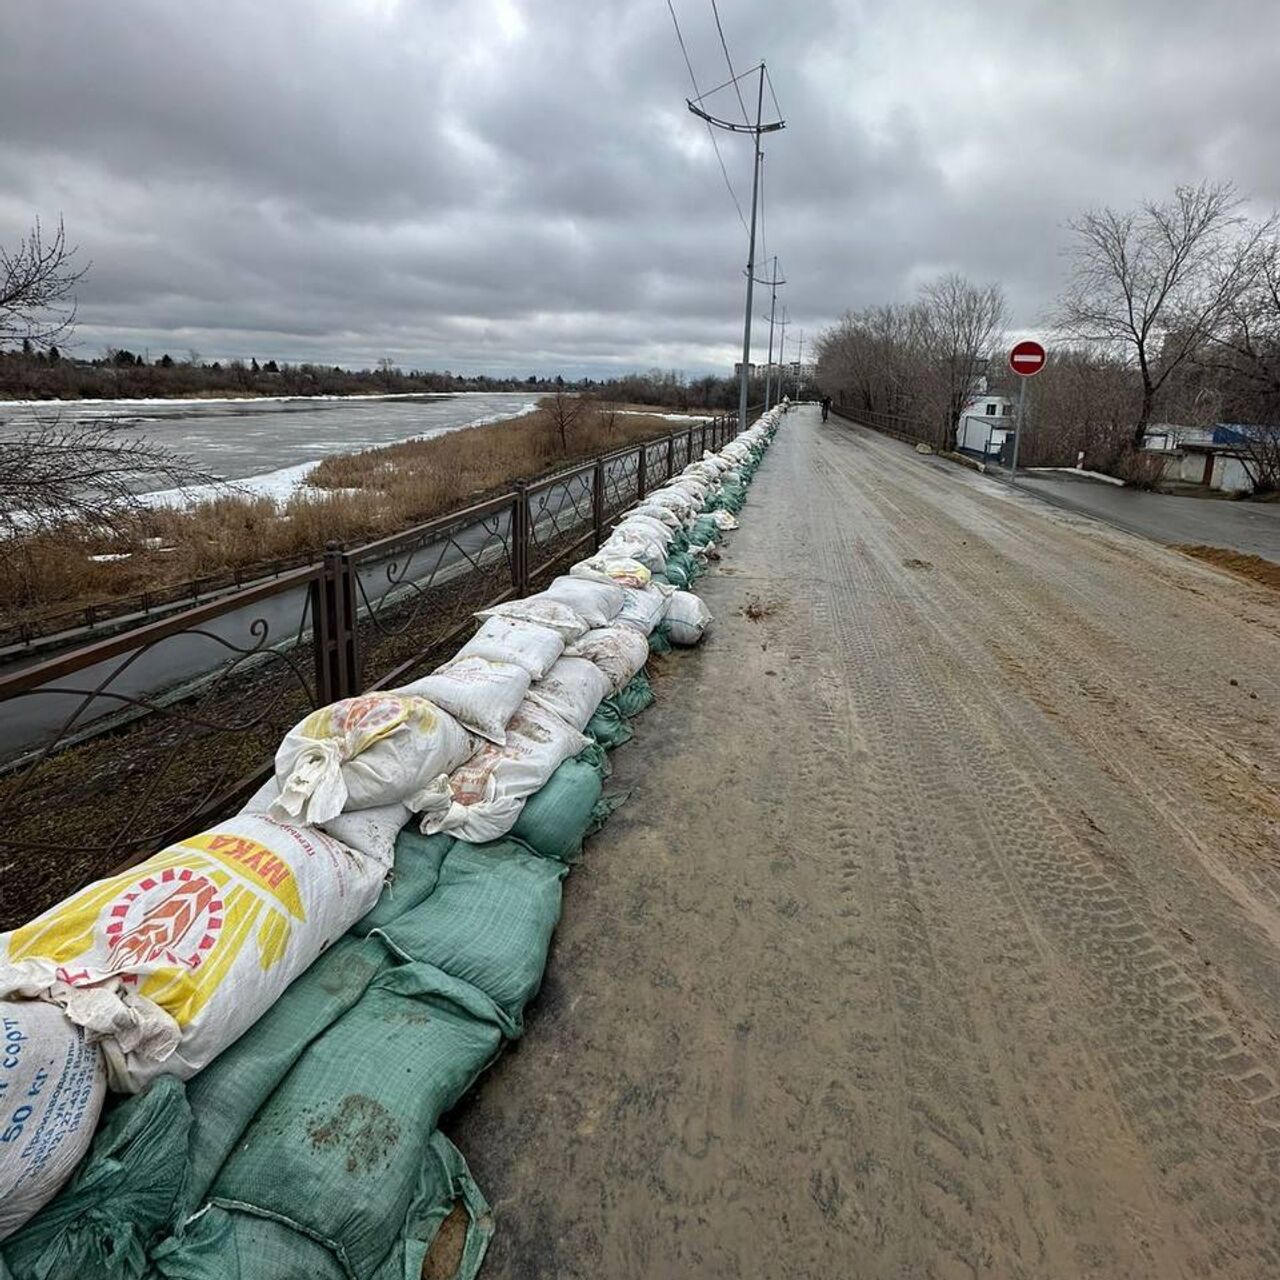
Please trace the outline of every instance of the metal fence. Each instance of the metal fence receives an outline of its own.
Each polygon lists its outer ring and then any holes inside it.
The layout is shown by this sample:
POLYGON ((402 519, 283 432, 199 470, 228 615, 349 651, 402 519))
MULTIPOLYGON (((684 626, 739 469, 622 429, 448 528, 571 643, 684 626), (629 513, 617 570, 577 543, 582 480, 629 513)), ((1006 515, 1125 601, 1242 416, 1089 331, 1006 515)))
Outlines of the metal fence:
MULTIPOLYGON (((349 548, 330 546, 324 560, 0 676, 0 860, 6 878, 21 864, 25 913, 55 885, 60 892, 117 866, 124 866, 224 815, 265 780, 280 736, 310 710, 366 690, 394 687, 442 660, 472 624, 475 610, 540 588, 557 570, 599 547, 613 518, 709 448, 718 448, 738 433, 736 416, 726 416, 604 455, 378 541, 349 548)), ((7 892, 0 918, 14 909, 7 892)))

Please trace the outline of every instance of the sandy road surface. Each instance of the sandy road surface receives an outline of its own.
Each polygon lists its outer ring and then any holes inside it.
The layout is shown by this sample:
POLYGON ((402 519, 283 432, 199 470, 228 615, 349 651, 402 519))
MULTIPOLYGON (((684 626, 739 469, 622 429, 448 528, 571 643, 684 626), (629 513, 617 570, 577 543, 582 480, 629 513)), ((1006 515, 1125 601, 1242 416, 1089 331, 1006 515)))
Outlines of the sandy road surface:
POLYGON ((618 753, 615 783, 633 792, 572 879, 547 981, 522 1045, 499 1064, 452 1126, 498 1213, 488 1277, 1192 1277, 1280 1277, 1280 732, 1280 598, 1113 530, 804 410, 791 416, 766 460, 722 569, 704 582, 719 628, 699 653, 672 655, 636 742, 618 753), (753 599, 768 610, 754 622, 740 611, 753 599))

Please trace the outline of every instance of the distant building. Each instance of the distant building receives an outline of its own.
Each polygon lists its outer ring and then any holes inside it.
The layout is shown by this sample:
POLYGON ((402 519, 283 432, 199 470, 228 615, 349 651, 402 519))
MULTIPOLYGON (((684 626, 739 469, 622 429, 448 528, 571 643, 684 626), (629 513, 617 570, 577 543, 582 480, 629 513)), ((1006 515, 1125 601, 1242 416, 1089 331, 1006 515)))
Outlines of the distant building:
POLYGON ((1161 478, 1162 484, 1170 486, 1189 486, 1230 493, 1250 493, 1255 486, 1240 447, 1250 432, 1263 429, 1243 424, 1220 424, 1210 427, 1189 427, 1176 424, 1152 424, 1144 435, 1143 449, 1167 455, 1161 478))

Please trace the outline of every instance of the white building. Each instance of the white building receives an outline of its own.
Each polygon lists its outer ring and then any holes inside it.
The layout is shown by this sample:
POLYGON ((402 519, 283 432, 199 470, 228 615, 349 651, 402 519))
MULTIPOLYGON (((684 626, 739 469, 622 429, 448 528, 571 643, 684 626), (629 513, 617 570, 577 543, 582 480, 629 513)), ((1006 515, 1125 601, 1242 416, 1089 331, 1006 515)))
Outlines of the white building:
POLYGON ((957 423, 957 446, 961 451, 986 456, 999 455, 1006 440, 1012 438, 1014 426, 1014 402, 1010 397, 991 393, 983 393, 972 398, 963 410, 957 423))

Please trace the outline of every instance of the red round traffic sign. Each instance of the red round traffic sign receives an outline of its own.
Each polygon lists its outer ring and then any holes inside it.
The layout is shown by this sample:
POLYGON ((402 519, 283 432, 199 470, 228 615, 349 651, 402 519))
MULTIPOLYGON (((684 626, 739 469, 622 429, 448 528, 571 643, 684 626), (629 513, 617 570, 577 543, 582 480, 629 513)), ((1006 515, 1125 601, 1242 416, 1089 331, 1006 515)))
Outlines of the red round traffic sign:
POLYGON ((1015 374, 1025 377, 1033 376, 1042 370, 1046 362, 1046 349, 1036 340, 1023 340, 1015 345, 1009 354, 1009 366, 1015 374))

